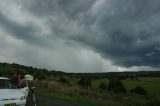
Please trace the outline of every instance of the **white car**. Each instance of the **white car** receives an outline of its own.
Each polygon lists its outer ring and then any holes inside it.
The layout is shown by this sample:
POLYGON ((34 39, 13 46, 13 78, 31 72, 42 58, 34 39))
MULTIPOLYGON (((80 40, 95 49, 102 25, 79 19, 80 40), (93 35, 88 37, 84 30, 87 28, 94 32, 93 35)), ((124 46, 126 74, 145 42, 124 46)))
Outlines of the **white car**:
POLYGON ((28 87, 22 86, 19 88, 14 88, 14 87, 11 83, 10 79, 4 77, 0 77, 0 106, 25 106, 26 104, 26 98, 28 94, 28 87))

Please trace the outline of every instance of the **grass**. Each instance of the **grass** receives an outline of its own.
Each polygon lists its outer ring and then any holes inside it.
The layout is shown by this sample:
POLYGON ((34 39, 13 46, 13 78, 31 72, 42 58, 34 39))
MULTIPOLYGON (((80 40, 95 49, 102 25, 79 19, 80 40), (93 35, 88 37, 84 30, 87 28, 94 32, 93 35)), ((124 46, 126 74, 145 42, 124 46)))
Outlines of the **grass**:
POLYGON ((156 77, 156 78, 147 77, 145 78, 140 78, 140 81, 136 80, 125 80, 123 81, 124 85, 125 86, 127 90, 129 90, 137 86, 141 86, 145 88, 149 94, 155 94, 160 95, 160 84, 159 84, 160 82, 160 78, 156 77))
POLYGON ((52 97, 50 98, 66 101, 78 103, 85 104, 93 106, 124 106, 125 104, 119 102, 113 101, 105 101, 101 102, 103 101, 98 101, 94 99, 89 98, 81 96, 73 96, 60 93, 50 92, 42 91, 38 93, 39 95, 43 96, 52 97))
MULTIPOLYGON (((46 88, 42 90, 41 90, 37 93, 42 96, 47 96, 56 99, 64 101, 74 102, 83 104, 87 104, 91 106, 148 106, 148 104, 153 103, 151 104, 155 103, 156 104, 152 106, 159 106, 160 104, 160 86, 159 81, 160 83, 160 78, 156 77, 157 78, 146 77, 144 78, 139 78, 139 80, 132 80, 128 79, 126 80, 122 80, 122 81, 124 85, 128 92, 131 89, 136 87, 137 86, 141 86, 145 88, 149 94, 144 96, 142 95, 131 94, 129 93, 117 95, 112 96, 114 95, 109 94, 107 90, 102 92, 105 96, 106 97, 102 99, 100 98, 99 100, 99 96, 93 97, 93 95, 95 95, 98 89, 99 84, 102 82, 105 82, 107 86, 109 82, 109 80, 107 79, 100 79, 94 80, 92 81, 92 85, 89 89, 87 88, 79 87, 77 85, 76 83, 77 79, 71 81, 71 85, 73 86, 65 86, 66 87, 65 90, 63 85, 56 84, 56 81, 52 88, 47 90, 46 88), (78 92, 84 91, 85 95, 80 94, 82 93, 77 93, 77 89, 76 91, 74 88, 74 87, 78 87, 78 89, 79 89, 78 92), (93 90, 93 94, 92 92, 93 90), (91 93, 91 97, 90 95, 91 93)), ((48 84, 52 84, 50 83, 48 82, 48 84)))
MULTIPOLYGON (((151 94, 155 94, 160 95, 160 83, 159 85, 160 81, 160 77, 141 77, 143 78, 139 78, 139 80, 132 80, 128 79, 126 80, 122 80, 123 83, 125 87, 128 91, 131 89, 137 87, 135 86, 140 86, 144 87, 147 91, 148 92, 151 94)), ((99 79, 97 80, 93 80, 92 83, 91 89, 96 90, 97 90, 99 85, 101 82, 105 82, 107 86, 109 82, 109 79, 99 79)))
POLYGON ((151 106, 159 106, 160 104, 160 98, 158 97, 153 96, 149 95, 145 96, 141 95, 137 95, 123 94, 119 96, 122 98, 126 98, 126 100, 124 99, 120 100, 116 100, 112 99, 113 100, 107 100, 107 99, 104 101, 97 100, 89 98, 82 96, 73 96, 61 93, 51 92, 46 91, 42 90, 38 93, 38 94, 42 96, 46 96, 51 98, 56 99, 63 101, 73 102, 76 103, 85 104, 91 106, 149 106, 154 103, 155 104, 151 106))

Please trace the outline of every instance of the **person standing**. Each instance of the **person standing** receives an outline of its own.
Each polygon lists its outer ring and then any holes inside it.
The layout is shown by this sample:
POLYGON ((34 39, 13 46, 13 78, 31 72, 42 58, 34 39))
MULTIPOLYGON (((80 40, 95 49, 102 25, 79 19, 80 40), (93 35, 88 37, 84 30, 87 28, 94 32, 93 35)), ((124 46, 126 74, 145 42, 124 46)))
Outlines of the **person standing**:
POLYGON ((20 81, 20 75, 18 75, 15 71, 13 74, 12 72, 11 78, 10 78, 13 85, 16 85, 18 88, 20 81))

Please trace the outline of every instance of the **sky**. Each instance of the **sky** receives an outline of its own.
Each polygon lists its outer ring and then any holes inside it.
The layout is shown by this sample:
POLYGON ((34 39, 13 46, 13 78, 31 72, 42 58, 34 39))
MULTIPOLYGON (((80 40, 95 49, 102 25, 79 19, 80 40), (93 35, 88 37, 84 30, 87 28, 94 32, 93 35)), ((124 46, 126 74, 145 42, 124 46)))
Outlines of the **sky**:
POLYGON ((0 62, 16 63, 41 68, 45 68, 49 70, 54 70, 68 72, 104 72, 121 71, 160 70, 160 0, 0 0, 0 62))

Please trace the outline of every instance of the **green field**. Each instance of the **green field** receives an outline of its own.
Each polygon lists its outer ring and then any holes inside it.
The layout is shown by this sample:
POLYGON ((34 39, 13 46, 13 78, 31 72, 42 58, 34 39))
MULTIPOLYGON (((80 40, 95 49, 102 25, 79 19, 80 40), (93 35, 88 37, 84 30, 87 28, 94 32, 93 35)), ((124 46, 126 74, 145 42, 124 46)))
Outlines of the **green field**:
MULTIPOLYGON (((137 86, 141 86, 145 88, 148 92, 150 94, 155 94, 160 95, 160 77, 143 77, 139 78, 139 80, 132 80, 128 79, 126 80, 122 80, 123 83, 126 89, 129 90, 137 86)), ((92 89, 95 89, 96 90, 101 82, 105 82, 107 86, 109 82, 109 80, 107 79, 99 79, 97 80, 93 80, 92 85, 92 89)))
MULTIPOLYGON (((127 105, 134 106, 150 106, 152 103, 152 106, 159 106, 160 104, 160 86, 159 81, 160 83, 160 78, 158 77, 141 77, 143 78, 139 78, 139 80, 132 80, 128 79, 126 80, 122 80, 122 82, 127 90, 128 91, 131 89, 136 87, 137 86, 141 86, 145 89, 147 90, 148 94, 146 95, 133 94, 128 92, 128 93, 112 95, 106 90, 100 93, 101 94, 97 94, 98 92, 98 87, 101 82, 105 82, 107 86, 109 82, 109 80, 107 79, 96 79, 92 81, 92 86, 89 88, 79 88, 79 92, 82 90, 85 95, 76 95, 76 91, 73 89, 72 88, 76 86, 77 86, 76 79, 75 79, 71 81, 72 85, 73 86, 69 87, 71 90, 71 92, 65 84, 65 90, 58 89, 60 90, 56 91, 53 89, 45 90, 47 89, 40 90, 38 93, 39 95, 48 96, 55 99, 59 99, 59 100, 75 102, 80 103, 87 104, 91 106, 129 106, 127 105), (94 97, 90 96, 92 92, 94 94, 92 95, 97 95, 97 97, 94 97), (104 98, 98 99, 102 96, 99 95, 104 95, 104 98)), ((64 88, 64 85, 60 85, 58 86, 63 86, 64 88)), ((54 86, 55 88, 55 85, 54 86)))
POLYGON ((145 88, 148 92, 149 94, 160 95, 160 78, 156 77, 151 77, 153 78, 149 77, 143 77, 145 78, 140 78, 140 81, 134 80, 136 81, 128 80, 124 80, 123 82, 126 88, 129 89, 134 88, 136 86, 141 86, 145 88))

